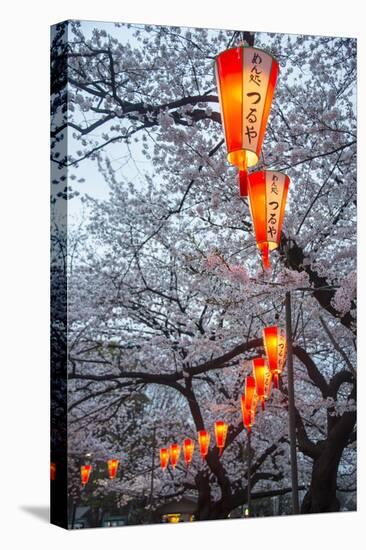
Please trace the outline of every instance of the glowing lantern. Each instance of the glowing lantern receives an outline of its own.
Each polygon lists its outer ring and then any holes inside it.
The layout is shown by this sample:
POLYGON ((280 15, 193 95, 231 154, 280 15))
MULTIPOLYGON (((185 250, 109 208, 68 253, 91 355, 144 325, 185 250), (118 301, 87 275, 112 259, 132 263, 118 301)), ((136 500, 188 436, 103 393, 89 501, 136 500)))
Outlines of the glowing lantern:
POLYGON ((114 479, 116 477, 119 464, 119 460, 115 459, 110 459, 107 461, 109 477, 110 479, 114 479))
POLYGON ((50 464, 50 478, 53 482, 56 478, 56 463, 52 462, 50 464))
POLYGON ((277 61, 269 54, 263 50, 252 47, 238 46, 222 52, 216 58, 216 79, 218 88, 221 111, 229 162, 239 168, 240 196, 247 196, 247 168, 256 165, 259 159, 277 78, 279 65, 277 61))
POLYGON ((174 470, 178 462, 181 450, 181 446, 175 443, 170 446, 170 460, 173 468, 174 470))
POLYGON ((170 457, 169 450, 166 448, 161 448, 160 451, 160 464, 163 471, 165 470, 169 462, 169 455, 170 457))
POLYGON ((185 464, 188 466, 191 461, 192 461, 194 449, 194 443, 192 439, 188 438, 183 440, 183 451, 185 464))
POLYGON ((248 409, 251 409, 256 391, 256 387, 255 380, 252 376, 247 376, 245 380, 245 393, 246 405, 248 409))
POLYGON ((273 376, 274 386, 278 389, 278 377, 282 372, 286 358, 286 333, 284 329, 276 326, 264 327, 263 334, 264 345, 270 371, 273 376))
POLYGON ((225 444, 228 429, 228 425, 225 422, 221 421, 216 421, 215 424, 214 428, 216 441, 216 444, 219 449, 220 456, 222 454, 225 444))
POLYGON ((261 402, 263 411, 265 407, 266 383, 265 381, 266 377, 266 372, 268 368, 265 357, 259 357, 261 358, 256 358, 252 360, 253 368, 253 373, 255 382, 256 390, 257 395, 261 402))
POLYGON ((208 453, 210 441, 210 434, 207 430, 202 430, 198 432, 198 441, 200 449, 200 453, 203 460, 208 453))
POLYGON ((88 483, 90 476, 92 468, 92 466, 90 465, 82 465, 80 468, 81 480, 81 484, 84 486, 88 483))
POLYGON ((253 376, 247 376, 245 380, 245 392, 241 398, 241 404, 243 419, 243 423, 246 428, 249 433, 250 431, 255 419, 258 401, 258 396, 256 392, 256 385, 253 376))
MULTIPOLYGON (((248 432, 250 432, 252 427, 254 423, 255 415, 255 411, 253 407, 252 406, 248 406, 248 401, 245 394, 243 394, 241 398, 241 406, 243 419, 243 423, 248 432)), ((252 400, 252 405, 253 403, 253 398, 252 400)))
POLYGON ((273 250, 279 246, 287 196, 290 181, 289 177, 280 172, 266 170, 252 173, 249 177, 249 202, 251 215, 254 228, 257 245, 262 254, 263 264, 265 268, 270 268, 269 255, 269 251, 273 250))

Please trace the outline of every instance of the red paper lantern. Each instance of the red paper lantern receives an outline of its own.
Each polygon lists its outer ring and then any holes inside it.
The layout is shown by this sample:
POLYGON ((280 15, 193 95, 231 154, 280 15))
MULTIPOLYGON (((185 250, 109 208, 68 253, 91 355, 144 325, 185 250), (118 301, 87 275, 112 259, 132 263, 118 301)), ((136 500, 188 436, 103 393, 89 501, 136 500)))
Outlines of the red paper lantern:
POLYGON ((265 401, 266 389, 265 384, 266 371, 268 367, 266 363, 266 359, 263 357, 259 357, 261 358, 256 358, 252 360, 253 370, 253 374, 255 382, 256 390, 257 395, 261 402, 262 410, 266 409, 265 408, 265 401))
POLYGON ((279 246, 287 196, 290 181, 289 177, 280 172, 266 170, 252 173, 249 177, 249 184, 248 186, 250 211, 254 228, 257 245, 262 254, 263 264, 265 268, 270 268, 269 255, 269 251, 273 250, 279 246))
POLYGON ((51 462, 50 465, 50 478, 53 482, 56 478, 56 464, 55 462, 51 462))
POLYGON ((243 423, 249 433, 254 422, 258 403, 258 396, 256 392, 256 386, 255 381, 253 376, 250 375, 245 378, 245 391, 241 399, 241 404, 243 419, 243 423))
POLYGON ((185 464, 188 466, 191 461, 192 461, 194 449, 194 442, 192 439, 188 438, 183 440, 183 452, 185 464))
POLYGON ((286 333, 284 329, 277 326, 272 326, 263 328, 263 340, 269 368, 273 376, 274 386, 278 389, 278 376, 282 373, 286 358, 286 333))
POLYGON ((210 441, 210 434, 207 430, 202 430, 198 432, 198 441, 200 449, 200 453, 203 460, 208 453, 210 441))
POLYGON ((246 407, 251 410, 254 401, 254 397, 256 392, 256 386, 255 382, 254 377, 250 375, 246 377, 245 382, 245 391, 246 407))
POLYGON ((251 406, 249 406, 248 400, 244 393, 241 398, 241 407, 242 411, 243 423, 248 432, 250 432, 255 420, 255 413, 257 401, 258 397, 253 397, 251 400, 251 406))
POLYGON ((220 455, 222 454, 225 444, 228 428, 228 424, 222 421, 216 421, 215 424, 214 428, 216 441, 216 444, 219 449, 220 455))
POLYGON ((170 454, 168 449, 166 448, 161 448, 160 451, 160 464, 163 471, 165 470, 169 462, 169 460, 170 454))
POLYGON ((170 460, 173 468, 174 470, 178 462, 181 450, 181 446, 175 443, 170 445, 170 460))
POLYGON ((259 159, 278 74, 279 64, 268 52, 252 47, 238 46, 222 52, 216 58, 216 79, 218 87, 220 105, 228 155, 228 161, 239 168, 240 188, 240 196, 247 196, 247 168, 256 165, 259 159))
POLYGON ((92 469, 92 466, 90 465, 82 465, 80 468, 81 480, 81 484, 84 486, 88 483, 92 469))
POLYGON ((117 459, 110 459, 107 461, 109 477, 110 479, 114 479, 116 477, 118 469, 119 464, 119 460, 117 459))

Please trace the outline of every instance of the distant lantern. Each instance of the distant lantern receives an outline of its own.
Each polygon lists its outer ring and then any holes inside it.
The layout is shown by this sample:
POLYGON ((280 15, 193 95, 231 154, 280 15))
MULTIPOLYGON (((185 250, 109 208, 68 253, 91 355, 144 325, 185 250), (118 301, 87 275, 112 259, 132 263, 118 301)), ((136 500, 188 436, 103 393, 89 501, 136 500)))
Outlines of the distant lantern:
POLYGON ((239 46, 221 52, 216 58, 216 79, 226 143, 228 161, 239 168, 240 196, 247 196, 247 169, 257 164, 259 159, 276 84, 279 67, 278 62, 269 53, 254 47, 239 46))
POLYGON ((210 434, 207 430, 202 430, 198 432, 198 441, 200 449, 200 453, 203 460, 208 453, 210 441, 210 434))
POLYGON ((175 443, 170 445, 170 460, 173 468, 174 470, 178 462, 181 450, 181 446, 175 443))
POLYGON ((243 424, 249 433, 254 423, 255 417, 258 401, 258 397, 256 391, 256 386, 255 381, 253 376, 250 375, 245 378, 245 388, 244 393, 241 398, 241 404, 243 420, 243 424))
POLYGON ((51 462, 50 465, 50 478, 53 482, 56 478, 56 464, 55 462, 51 462))
POLYGON ((255 412, 256 406, 254 407, 255 400, 254 397, 251 401, 251 406, 249 406, 248 400, 245 394, 243 394, 241 398, 241 407, 242 411, 243 423, 248 432, 250 432, 255 420, 255 412))
POLYGON ((189 465, 192 460, 194 451, 194 441, 189 438, 185 438, 183 442, 183 451, 184 461, 187 467, 189 465))
POLYGON ((255 380, 253 376, 250 375, 246 377, 245 382, 245 392, 246 404, 247 408, 251 408, 254 402, 254 398, 256 391, 256 387, 255 380))
POLYGON ((88 483, 92 469, 92 466, 90 465, 82 465, 80 468, 81 480, 81 484, 84 486, 88 483))
POLYGON ((266 170, 252 173, 249 177, 249 182, 248 186, 250 211, 254 228, 257 245, 262 254, 263 264, 265 268, 270 268, 269 255, 269 251, 273 250, 279 246, 287 196, 290 179, 284 173, 266 170))
POLYGON ((116 477, 119 465, 119 460, 117 459, 109 459, 107 462, 109 477, 110 479, 114 479, 116 477))
POLYGON ((168 449, 166 448, 161 448, 160 451, 160 465, 163 471, 165 470, 169 462, 169 460, 170 454, 168 449))
POLYGON ((265 357, 260 357, 252 360, 253 368, 253 375, 255 380, 256 392, 260 401, 261 401, 262 411, 265 407, 266 385, 266 373, 268 369, 265 357))
POLYGON ((216 421, 215 424, 214 428, 216 441, 216 444, 219 449, 219 451, 220 455, 221 455, 225 446, 226 439, 228 428, 228 424, 222 421, 216 421))
POLYGON ((274 387, 278 388, 278 379, 280 374, 282 373, 286 358, 286 333, 284 329, 277 326, 271 326, 263 328, 263 340, 269 368, 273 376, 274 387))

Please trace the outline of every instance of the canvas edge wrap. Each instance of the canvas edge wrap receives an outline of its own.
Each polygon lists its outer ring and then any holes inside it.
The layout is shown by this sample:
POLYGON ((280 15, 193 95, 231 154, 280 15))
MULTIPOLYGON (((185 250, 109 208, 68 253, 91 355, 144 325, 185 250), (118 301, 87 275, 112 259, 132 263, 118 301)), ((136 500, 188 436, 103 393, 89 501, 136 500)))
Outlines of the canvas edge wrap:
MULTIPOLYGON (((51 209, 50 216, 51 227, 50 260, 51 309, 50 328, 51 375, 50 384, 50 458, 52 472, 50 483, 50 522, 62 528, 68 529, 67 468, 67 303, 67 220, 68 210, 64 187, 67 187, 67 166, 62 166, 51 161, 50 178, 51 209), (64 247, 62 255, 60 247, 60 238, 64 247)), ((59 126, 61 121, 68 111, 68 94, 67 53, 69 22, 65 21, 51 26, 50 31, 51 42, 50 47, 50 90, 51 98, 58 95, 63 105, 53 111, 51 102, 50 120, 51 132, 54 125, 59 126)), ((65 131, 62 139, 58 144, 61 159, 66 157, 68 148, 67 131, 65 131)))

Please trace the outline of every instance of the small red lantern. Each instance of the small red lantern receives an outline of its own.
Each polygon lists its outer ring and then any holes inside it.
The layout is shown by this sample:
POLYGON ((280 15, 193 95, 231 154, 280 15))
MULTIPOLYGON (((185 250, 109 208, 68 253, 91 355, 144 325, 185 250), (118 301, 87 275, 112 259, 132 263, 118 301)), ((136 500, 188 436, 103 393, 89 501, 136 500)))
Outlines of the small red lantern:
POLYGON ((188 438, 183 440, 183 447, 184 461, 187 467, 192 460, 193 456, 194 448, 194 442, 192 439, 188 438))
POLYGON ((273 376, 274 386, 278 389, 278 377, 282 372, 286 358, 286 333, 284 329, 276 326, 272 326, 263 328, 263 340, 269 368, 273 376))
POLYGON ((245 382, 245 396, 247 407, 249 410, 251 408, 254 401, 254 398, 256 390, 256 385, 253 376, 248 376, 246 377, 245 382))
POLYGON ((110 479, 114 479, 116 477, 118 469, 119 464, 119 460, 117 459, 110 459, 107 461, 109 477, 110 479))
POLYGON ((50 478, 53 482, 56 478, 56 464, 55 462, 51 462, 50 465, 50 478))
POLYGON ((84 486, 88 483, 92 469, 92 466, 90 465, 82 465, 80 468, 81 480, 81 484, 84 486))
POLYGON ((253 373, 255 382, 256 390, 257 395, 261 402, 263 412, 265 408, 265 395, 266 391, 265 384, 265 379, 267 367, 266 360, 263 356, 259 358, 252 359, 253 369, 253 373))
POLYGON ((251 215, 254 228, 257 245, 262 254, 263 264, 265 268, 270 268, 269 255, 269 251, 273 250, 279 246, 287 196, 290 181, 289 177, 280 172, 266 170, 252 173, 249 177, 249 202, 251 215))
POLYGON ((279 65, 277 61, 269 54, 263 50, 252 47, 238 46, 222 52, 216 57, 216 79, 218 87, 220 105, 228 155, 228 161, 239 168, 240 190, 240 196, 247 196, 247 168, 256 165, 259 159, 278 74, 279 65))
POLYGON ((163 471, 165 470, 169 462, 169 455, 170 457, 169 450, 166 448, 161 448, 160 451, 160 464, 163 471))
POLYGON ((222 421, 216 421, 215 424, 214 428, 216 441, 216 444, 219 449, 219 454, 221 455, 225 446, 225 444, 228 428, 228 424, 222 421))
POLYGON ((200 449, 200 453, 203 460, 208 453, 210 441, 210 434, 207 430, 202 430, 198 432, 198 441, 200 449))
POLYGON ((174 470, 178 462, 181 450, 181 446, 175 443, 170 446, 170 460, 173 468, 174 470))
POLYGON ((241 398, 241 407, 242 411, 243 423, 248 432, 250 432, 252 427, 254 423, 255 415, 255 410, 253 406, 254 402, 253 398, 252 401, 252 406, 248 406, 248 401, 245 394, 243 394, 241 398))

